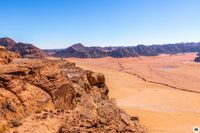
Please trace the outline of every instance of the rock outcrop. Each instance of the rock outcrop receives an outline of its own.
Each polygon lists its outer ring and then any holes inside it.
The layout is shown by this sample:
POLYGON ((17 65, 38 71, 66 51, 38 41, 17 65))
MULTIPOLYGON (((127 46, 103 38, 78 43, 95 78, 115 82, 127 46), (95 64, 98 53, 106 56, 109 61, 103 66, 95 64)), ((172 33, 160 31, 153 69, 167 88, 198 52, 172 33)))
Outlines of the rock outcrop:
POLYGON ((22 43, 21 42, 17 43, 13 40, 9 38, 5 37, 6 38, 0 38, 0 46, 4 46, 6 49, 20 54, 22 56, 20 57, 27 58, 44 58, 46 56, 44 51, 43 51, 32 44, 22 43))
POLYGON ((200 62, 200 57, 196 57, 194 61, 196 62, 200 62))
POLYGON ((5 48, 9 50, 13 48, 12 47, 16 45, 16 42, 10 38, 6 37, 2 38, 0 38, 0 46, 4 46, 5 48))
POLYGON ((0 64, 7 64, 13 60, 14 58, 18 58, 21 56, 19 54, 12 52, 8 50, 6 50, 6 48, 2 46, 0 46, 0 64))
POLYGON ((200 62, 200 53, 197 54, 198 58, 197 56, 194 60, 196 62, 200 62))
POLYGON ((43 58, 45 57, 45 53, 43 51, 32 44, 22 43, 17 43, 11 50, 18 53, 24 58, 32 58, 30 59, 37 58, 43 58))
POLYGON ((0 130, 7 132, 39 133, 41 132, 50 133, 55 132, 59 133, 80 132, 122 132, 143 133, 147 133, 146 129, 142 126, 137 117, 132 117, 128 115, 121 109, 117 107, 115 100, 109 99, 108 94, 108 88, 106 87, 104 75, 90 71, 86 71, 78 67, 73 63, 68 62, 64 60, 30 59, 18 59, 4 65, 0 65, 0 130))

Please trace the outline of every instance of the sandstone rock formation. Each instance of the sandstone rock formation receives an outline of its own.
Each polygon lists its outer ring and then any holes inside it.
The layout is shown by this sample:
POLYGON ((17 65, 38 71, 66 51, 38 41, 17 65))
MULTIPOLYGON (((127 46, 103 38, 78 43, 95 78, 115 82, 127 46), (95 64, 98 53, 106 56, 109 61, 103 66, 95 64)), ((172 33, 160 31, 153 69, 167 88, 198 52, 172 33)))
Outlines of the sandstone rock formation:
POLYGON ((6 50, 6 48, 2 46, 0 46, 0 64, 6 64, 10 62, 15 58, 19 58, 21 56, 19 54, 6 50))
POLYGON ((0 38, 0 46, 4 46, 6 49, 20 54, 22 56, 20 57, 27 58, 43 58, 47 55, 44 54, 46 53, 44 52, 43 51, 32 44, 22 43, 17 43, 13 40, 9 38, 5 37, 6 38, 0 38))
POLYGON ((6 37, 2 38, 0 38, 0 45, 5 47, 5 48, 9 50, 13 48, 12 47, 16 45, 16 42, 10 38, 6 37))
POLYGON ((35 58, 43 58, 45 57, 45 53, 43 51, 32 44, 22 43, 17 43, 11 50, 18 53, 24 58, 32 58, 30 59, 35 58))
POLYGON ((4 65, 0 65, 0 131, 20 133, 39 133, 43 132, 48 133, 91 132, 121 132, 144 133, 148 132, 140 123, 137 117, 131 117, 124 112, 123 110, 118 108, 114 100, 108 98, 108 88, 106 87, 104 75, 90 71, 86 71, 78 67, 73 63, 68 62, 64 60, 30 59, 18 59, 4 65))

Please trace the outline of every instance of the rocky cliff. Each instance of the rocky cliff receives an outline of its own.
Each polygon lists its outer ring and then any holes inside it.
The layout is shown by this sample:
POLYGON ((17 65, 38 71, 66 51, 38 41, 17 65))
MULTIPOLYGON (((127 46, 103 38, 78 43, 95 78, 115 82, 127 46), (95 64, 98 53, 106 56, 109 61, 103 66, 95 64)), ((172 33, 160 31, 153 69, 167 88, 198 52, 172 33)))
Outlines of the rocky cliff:
POLYGON ((105 83, 105 79, 104 75, 90 71, 87 71, 75 66, 75 64, 62 60, 32 59, 18 59, 6 64, 0 66, 0 132, 31 133, 39 133, 43 132, 48 133, 91 132, 121 132, 144 133, 148 132, 141 124, 138 119, 138 117, 130 116, 117 106, 114 99, 109 99, 108 94, 109 91, 105 83))

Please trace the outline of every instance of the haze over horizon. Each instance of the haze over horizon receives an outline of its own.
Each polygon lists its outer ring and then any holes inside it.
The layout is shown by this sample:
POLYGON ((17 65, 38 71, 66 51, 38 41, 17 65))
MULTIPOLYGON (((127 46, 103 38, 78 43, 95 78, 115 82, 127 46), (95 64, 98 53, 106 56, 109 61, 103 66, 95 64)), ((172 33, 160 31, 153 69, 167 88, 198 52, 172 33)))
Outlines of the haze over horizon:
POLYGON ((58 1, 54 0, 28 0, 30 1, 22 0, 15 1, 11 0, 1 0, 1 9, 0 16, 2 19, 0 22, 1 29, 0 33, 0 37, 9 37, 17 41, 23 42, 32 43, 39 47, 44 49, 55 48, 65 48, 75 43, 81 43, 87 46, 128 46, 142 44, 148 45, 149 44, 160 44, 186 42, 200 42, 200 25, 199 27, 200 19, 200 8, 199 10, 200 1, 196 0, 169 0, 165 1, 155 0, 117 0, 119 1, 111 0, 75 0, 71 1, 61 0, 58 1))

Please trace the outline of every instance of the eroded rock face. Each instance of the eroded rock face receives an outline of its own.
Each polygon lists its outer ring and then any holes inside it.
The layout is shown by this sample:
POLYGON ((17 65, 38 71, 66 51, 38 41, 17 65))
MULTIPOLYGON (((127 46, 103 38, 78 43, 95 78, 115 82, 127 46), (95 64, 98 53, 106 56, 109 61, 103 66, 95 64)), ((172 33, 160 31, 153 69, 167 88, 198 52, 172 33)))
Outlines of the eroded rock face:
POLYGON ((21 56, 19 54, 6 50, 6 48, 2 46, 0 46, 0 64, 6 64, 10 62, 15 58, 19 58, 21 56))
POLYGON ((43 51, 32 44, 22 43, 18 43, 14 45, 11 50, 18 53, 24 58, 32 58, 30 59, 37 58, 43 58, 45 57, 45 53, 43 51))
POLYGON ((2 125, 7 127, 6 131, 9 132, 37 133, 44 132, 48 133, 56 132, 60 133, 77 132, 127 132, 144 133, 146 132, 145 128, 141 125, 137 119, 133 119, 122 110, 118 108, 114 100, 110 100, 108 96, 108 88, 106 87, 104 75, 90 71, 86 71, 80 68, 75 66, 75 64, 62 60, 58 60, 36 59, 32 60, 28 59, 19 59, 11 62, 11 63, 4 65, 0 65, 0 129, 2 125), (21 124, 17 127, 13 127, 13 120, 16 126, 17 119, 21 124))
POLYGON ((9 50, 13 48, 11 47, 14 47, 16 44, 16 42, 10 38, 6 37, 2 38, 0 38, 0 45, 5 47, 5 48, 9 50))

